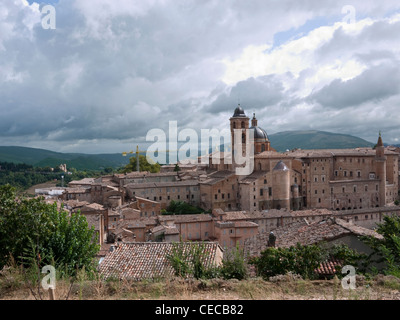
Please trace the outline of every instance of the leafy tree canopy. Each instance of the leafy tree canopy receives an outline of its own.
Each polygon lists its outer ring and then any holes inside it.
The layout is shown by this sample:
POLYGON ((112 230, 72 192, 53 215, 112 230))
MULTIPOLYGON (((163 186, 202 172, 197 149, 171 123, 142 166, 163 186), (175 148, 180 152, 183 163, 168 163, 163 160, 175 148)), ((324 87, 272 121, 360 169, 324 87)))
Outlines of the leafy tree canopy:
MULTIPOLYGON (((152 173, 156 173, 160 171, 160 164, 156 163, 152 163, 154 164, 148 162, 146 156, 142 155, 139 155, 139 170, 142 171, 147 171, 152 173)), ((130 158, 130 163, 123 168, 122 171, 123 173, 127 173, 135 171, 137 171, 137 167, 136 156, 130 158)))
POLYGON ((183 201, 177 201, 171 200, 171 201, 168 207, 163 211, 162 212, 163 215, 170 215, 193 214, 197 214, 204 213, 204 210, 200 208, 191 205, 183 201))

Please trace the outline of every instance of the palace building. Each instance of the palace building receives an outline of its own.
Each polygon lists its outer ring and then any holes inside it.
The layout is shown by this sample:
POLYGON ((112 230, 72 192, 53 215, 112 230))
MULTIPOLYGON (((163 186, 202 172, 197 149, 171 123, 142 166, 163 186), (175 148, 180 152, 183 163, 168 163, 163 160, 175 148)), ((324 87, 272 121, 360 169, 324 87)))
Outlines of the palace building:
POLYGON ((399 187, 398 182, 399 171, 398 170, 399 154, 384 147, 381 136, 379 136, 376 148, 305 150, 298 149, 281 153, 273 149, 270 142, 266 131, 258 126, 258 122, 254 114, 249 126, 250 119, 239 105, 230 119, 231 137, 234 142, 234 130, 242 130, 242 155, 246 155, 246 129, 252 130, 255 136, 250 146, 254 149, 253 172, 244 176, 235 174, 235 144, 232 144, 231 158, 224 155, 219 164, 213 164, 211 155, 208 170, 209 179, 199 182, 200 190, 200 205, 206 209, 241 210, 252 212, 274 209, 296 210, 314 208, 326 208, 332 210, 350 210, 385 206, 393 202, 397 199, 399 187), (232 164, 225 164, 222 159, 230 159, 232 164))

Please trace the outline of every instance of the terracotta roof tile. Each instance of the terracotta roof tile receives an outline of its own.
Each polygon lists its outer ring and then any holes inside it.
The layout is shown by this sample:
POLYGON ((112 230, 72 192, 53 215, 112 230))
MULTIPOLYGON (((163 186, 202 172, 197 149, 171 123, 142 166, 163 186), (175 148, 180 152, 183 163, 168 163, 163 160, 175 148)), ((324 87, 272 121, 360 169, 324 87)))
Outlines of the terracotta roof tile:
MULTIPOLYGON (((111 251, 107 253, 104 259, 99 266, 99 271, 105 278, 116 277, 122 279, 132 279, 136 280, 147 279, 170 276, 174 274, 173 268, 167 258, 167 255, 172 252, 174 243, 145 242, 147 243, 127 243, 119 244, 111 251)), ((217 254, 217 250, 222 250, 217 243, 211 242, 204 243, 192 242, 179 243, 188 253, 195 246, 203 245, 206 252, 203 263, 208 267, 214 263, 217 254)), ((190 256, 187 260, 190 261, 190 256)))

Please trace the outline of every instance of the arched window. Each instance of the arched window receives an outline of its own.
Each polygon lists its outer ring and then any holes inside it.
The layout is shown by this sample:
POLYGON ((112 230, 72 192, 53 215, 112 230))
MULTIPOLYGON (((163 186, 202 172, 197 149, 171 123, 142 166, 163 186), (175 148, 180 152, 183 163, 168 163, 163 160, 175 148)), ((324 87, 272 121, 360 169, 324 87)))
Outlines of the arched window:
POLYGON ((241 123, 241 128, 244 129, 245 127, 245 123, 243 120, 241 123))
POLYGON ((261 152, 264 152, 265 150, 265 144, 262 144, 261 148, 261 152))
POLYGON ((233 122, 233 128, 236 129, 236 122, 233 122))

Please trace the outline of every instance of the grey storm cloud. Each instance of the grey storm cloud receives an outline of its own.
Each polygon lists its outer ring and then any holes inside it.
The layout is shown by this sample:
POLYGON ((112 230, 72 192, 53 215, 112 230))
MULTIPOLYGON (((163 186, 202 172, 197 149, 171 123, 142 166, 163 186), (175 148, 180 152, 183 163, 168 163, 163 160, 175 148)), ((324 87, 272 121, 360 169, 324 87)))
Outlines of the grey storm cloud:
POLYGON ((276 104, 284 98, 284 87, 280 79, 272 75, 271 75, 254 78, 250 78, 244 81, 240 81, 233 87, 231 89, 229 93, 222 93, 212 104, 204 109, 210 113, 214 113, 226 111, 231 111, 233 107, 242 101, 251 109, 258 109, 276 104))
POLYGON ((340 109, 352 106, 357 106, 370 101, 373 102, 379 102, 386 98, 400 93, 400 70, 398 65, 390 65, 384 64, 368 69, 358 76, 347 81, 344 81, 337 79, 331 82, 331 83, 309 97, 312 102, 316 102, 325 107, 330 107, 340 109))
MULTIPOLYGON (((367 65, 367 71, 345 83, 338 79, 306 97, 298 97, 298 92, 315 71, 300 73, 299 80, 280 74, 271 74, 243 79, 230 87, 222 82, 226 66, 220 61, 238 59, 246 46, 271 44, 276 33, 298 28, 317 16, 341 16, 341 9, 348 1, 270 1, 188 0, 166 1, 59 0, 55 6, 57 14, 57 30, 44 30, 40 23, 40 13, 22 5, 22 0, 4 0, 0 5, 0 144, 41 142, 69 144, 78 150, 80 140, 110 139, 114 141, 136 139, 143 139, 151 128, 164 128, 170 120, 177 120, 182 127, 204 128, 218 126, 230 116, 239 100, 249 114, 256 109, 258 114, 271 116, 271 123, 281 123, 275 120, 283 108, 288 115, 302 102, 316 103, 322 106, 341 108, 390 98, 398 94, 399 71, 393 46, 393 32, 398 32, 399 24, 383 21, 364 28, 361 34, 354 36, 338 31, 329 42, 315 53, 318 61, 336 59, 342 57, 353 57, 367 65), (383 59, 385 64, 375 64, 383 59), (373 43, 382 44, 378 49, 373 43), (389 73, 391 81, 384 77, 389 73)), ((355 6, 359 15, 382 16, 388 11, 398 9, 400 5, 393 1, 357 1, 355 6)), ((298 123, 298 117, 294 116, 289 126, 298 123)), ((327 110, 320 108, 319 114, 327 110)))

